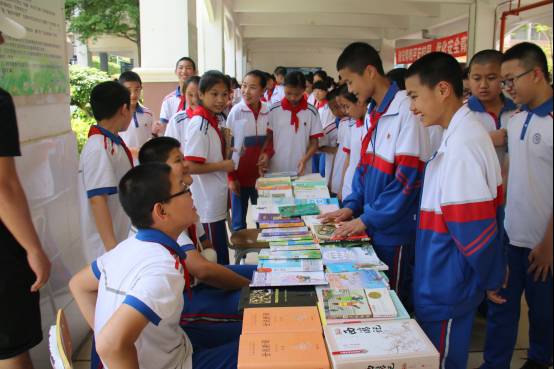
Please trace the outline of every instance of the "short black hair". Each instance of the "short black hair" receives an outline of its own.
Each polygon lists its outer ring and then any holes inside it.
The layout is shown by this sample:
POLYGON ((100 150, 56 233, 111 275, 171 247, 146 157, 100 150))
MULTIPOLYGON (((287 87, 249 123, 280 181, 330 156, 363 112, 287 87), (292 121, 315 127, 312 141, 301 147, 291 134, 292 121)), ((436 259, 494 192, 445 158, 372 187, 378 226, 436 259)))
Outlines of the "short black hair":
POLYGON ((265 88, 267 84, 267 73, 263 72, 259 70, 255 69, 256 70, 252 70, 247 73, 246 73, 245 77, 248 76, 252 76, 257 77, 262 88, 265 88))
POLYGON ((355 94, 348 91, 348 87, 345 85, 344 85, 339 88, 339 96, 343 97, 344 98, 353 103, 357 103, 358 101, 358 99, 356 95, 355 94))
POLYGON ((149 228, 153 225, 152 212, 155 204, 163 201, 171 196, 171 178, 170 180, 171 169, 166 163, 148 163, 137 166, 133 168, 123 176, 119 183, 119 200, 124 210, 131 220, 132 224, 139 229, 149 228))
POLYGON ((472 66, 475 64, 483 65, 484 64, 496 64, 499 66, 501 65, 504 57, 504 54, 497 50, 493 49, 485 49, 487 50, 482 50, 478 52, 472 57, 468 67, 470 72, 472 66))
POLYGON ((314 74, 310 72, 311 73, 305 74, 306 82, 309 82, 311 84, 315 83, 313 81, 314 74))
POLYGON ((326 71, 321 69, 314 72, 314 77, 317 76, 319 76, 321 79, 325 81, 327 79, 328 75, 326 71))
POLYGON ((519 60, 520 62, 525 68, 530 69, 537 67, 541 69, 547 81, 550 81, 550 77, 548 69, 547 57, 542 49, 538 45, 527 42, 523 42, 513 46, 504 53, 503 63, 512 60, 519 60))
POLYGON ((281 66, 277 66, 274 71, 274 75, 277 76, 277 75, 286 76, 287 74, 287 69, 285 67, 281 66))
POLYGON ((136 72, 130 71, 126 71, 122 73, 121 73, 118 80, 122 84, 126 82, 137 82, 141 85, 142 85, 142 81, 140 77, 136 72))
POLYGON ((326 97, 328 101, 332 101, 336 99, 339 96, 340 92, 340 88, 335 88, 328 92, 327 97, 326 97))
POLYGON ((276 79, 275 76, 273 74, 269 73, 267 73, 267 77, 268 81, 270 79, 274 81, 275 83, 276 79))
POLYGON ((455 94, 460 99, 463 95, 463 84, 462 69, 458 61, 452 56, 446 53, 440 52, 433 52, 423 56, 412 64, 409 68, 406 77, 418 76, 422 85, 432 88, 442 81, 449 83, 452 87, 455 94))
POLYGON ((94 117, 97 121, 112 118, 123 105, 130 106, 130 93, 127 88, 126 88, 118 82, 114 81, 107 81, 105 82, 101 82, 92 89, 90 97, 90 103, 94 117))
POLYGON ((469 71, 470 71, 469 67, 464 67, 464 64, 460 64, 460 68, 462 69, 462 80, 468 80, 469 78, 469 71))
POLYGON ((313 87, 312 88, 313 90, 318 89, 322 90, 327 91, 329 87, 326 81, 318 81, 313 83, 313 87))
POLYGON ((362 74, 368 65, 374 66, 380 75, 384 75, 384 71, 382 61, 376 49, 367 43, 359 42, 354 42, 347 46, 343 51, 339 57, 336 65, 337 71, 348 69, 358 74, 362 74))
POLYGON ((176 63, 175 68, 176 70, 180 62, 185 61, 187 61, 191 63, 193 67, 194 71, 196 71, 196 64, 194 60, 192 58, 188 57, 184 56, 186 57, 181 57, 176 63))
POLYGON ((233 89, 240 88, 240 86, 236 78, 235 77, 231 77, 230 79, 231 85, 233 89))
POLYGON ((184 81, 183 91, 184 93, 190 84, 194 84, 199 85, 200 81, 200 77, 198 76, 192 76, 188 78, 187 78, 185 82, 184 81))
POLYGON ((299 71, 294 71, 289 73, 288 73, 285 78, 285 86, 287 86, 306 89, 306 80, 303 73, 299 71))
POLYGON ((406 75, 408 70, 407 71, 407 68, 398 67, 400 68, 395 68, 386 73, 386 77, 388 78, 391 83, 395 82, 401 91, 406 89, 405 84, 406 75))
POLYGON ((201 93, 205 93, 209 90, 214 86, 222 82, 230 92, 231 88, 230 80, 224 74, 215 70, 211 70, 204 73, 201 78, 199 84, 199 90, 201 93))
POLYGON ((160 162, 164 163, 168 160, 170 152, 175 148, 180 149, 181 144, 178 140, 172 137, 164 136, 160 136, 152 139, 143 144, 139 151, 139 155, 138 156, 140 164, 155 162, 160 162))

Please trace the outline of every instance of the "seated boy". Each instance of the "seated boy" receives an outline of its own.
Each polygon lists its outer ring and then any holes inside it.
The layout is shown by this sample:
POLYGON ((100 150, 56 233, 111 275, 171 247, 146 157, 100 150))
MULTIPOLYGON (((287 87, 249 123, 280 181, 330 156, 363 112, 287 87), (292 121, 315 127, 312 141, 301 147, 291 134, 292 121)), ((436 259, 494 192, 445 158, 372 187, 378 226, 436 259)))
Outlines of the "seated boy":
POLYGON ((89 137, 82 150, 79 165, 79 193, 81 208, 81 231, 86 261, 91 262, 107 251, 113 248, 128 237, 131 224, 129 218, 125 213, 117 197, 118 190, 117 185, 122 176, 133 166, 132 154, 118 134, 123 129, 128 125, 131 118, 130 105, 130 93, 126 88, 117 82, 109 81, 98 84, 92 91, 90 100, 93 113, 97 123, 90 128, 89 137))
POLYGON ((100 257, 70 280, 70 289, 85 319, 94 330, 97 350, 104 365, 109 368, 138 368, 147 369, 212 369, 237 368, 238 341, 232 341, 210 349, 193 351, 190 340, 179 324, 184 301, 182 292, 186 284, 185 252, 176 242, 178 236, 198 219, 188 185, 183 184, 181 176, 171 171, 170 167, 164 164, 152 163, 135 167, 123 177, 119 185, 119 196, 123 207, 138 230, 136 236, 123 241, 116 248, 100 257))
POLYGON ((409 68, 406 84, 413 112, 420 116, 424 126, 441 125, 445 131, 441 146, 436 154, 428 163, 426 168, 419 214, 414 275, 414 302, 416 318, 425 332, 440 352, 441 368, 452 369, 466 369, 471 335, 475 312, 486 294, 499 303, 504 301, 495 293, 502 285, 506 271, 499 220, 503 198, 502 181, 500 169, 494 148, 488 134, 463 102, 462 70, 455 58, 445 53, 435 53, 426 54, 409 68))

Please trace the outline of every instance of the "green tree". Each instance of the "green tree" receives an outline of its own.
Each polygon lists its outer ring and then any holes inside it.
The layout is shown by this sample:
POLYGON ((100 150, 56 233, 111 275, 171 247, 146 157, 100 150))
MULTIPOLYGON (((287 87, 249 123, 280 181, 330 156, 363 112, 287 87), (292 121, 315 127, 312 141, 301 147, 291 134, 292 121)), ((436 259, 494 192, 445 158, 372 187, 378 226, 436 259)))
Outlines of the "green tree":
POLYGON ((136 43, 139 50, 139 59, 140 57, 140 29, 139 0, 65 0, 65 17, 69 24, 69 31, 78 35, 80 39, 84 42, 90 39, 95 39, 99 36, 104 35, 111 35, 124 38, 136 43))

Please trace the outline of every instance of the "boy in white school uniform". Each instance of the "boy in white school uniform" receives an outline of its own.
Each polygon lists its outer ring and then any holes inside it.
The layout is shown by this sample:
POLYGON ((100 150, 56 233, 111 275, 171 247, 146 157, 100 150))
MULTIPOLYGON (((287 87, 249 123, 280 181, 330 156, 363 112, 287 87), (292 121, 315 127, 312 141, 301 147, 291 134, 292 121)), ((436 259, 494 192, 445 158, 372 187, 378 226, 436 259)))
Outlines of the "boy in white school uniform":
POLYGON ((119 195, 122 205, 138 230, 136 236, 123 241, 116 248, 100 257, 73 277, 70 283, 70 289, 86 321, 94 330, 97 351, 106 368, 181 369, 225 369, 236 368, 237 362, 238 341, 231 341, 226 344, 203 350, 193 348, 190 340, 179 324, 184 304, 183 291, 185 287, 186 269, 185 264, 186 254, 176 241, 180 233, 195 222, 197 218, 188 186, 183 184, 182 177, 175 173, 166 164, 150 163, 133 168, 122 179, 119 185, 119 195))
POLYGON ((269 116, 267 136, 258 164, 261 173, 270 172, 297 172, 299 176, 311 172, 311 158, 318 149, 318 141, 323 135, 321 124, 317 110, 307 103, 304 93, 305 89, 305 76, 300 72, 292 72, 287 75, 285 82, 285 97, 279 102, 272 105, 269 116))
POLYGON ((142 92, 142 82, 140 77, 137 73, 130 71, 125 71, 119 77, 119 82, 130 91, 130 108, 132 116, 131 122, 125 130, 120 132, 120 135, 136 160, 141 146, 152 138, 153 118, 152 112, 146 107, 142 106, 139 102, 142 92))
POLYGON ((79 164, 79 191, 81 215, 81 231, 86 260, 90 262, 113 248, 120 242, 127 238, 131 224, 129 218, 125 213, 117 197, 117 184, 126 172, 133 167, 133 159, 130 151, 118 133, 127 126, 131 118, 130 105, 130 95, 128 90, 118 82, 108 81, 97 85, 92 91, 90 101, 94 116, 97 121, 96 125, 91 126, 88 139, 81 153, 79 164))
POLYGON ((542 369, 552 365, 553 345, 553 284, 552 280, 553 256, 553 175, 553 94, 549 79, 547 59, 542 49, 537 45, 525 42, 516 45, 506 51, 501 68, 504 87, 510 90, 515 102, 523 107, 507 122, 509 157, 509 165, 506 210, 504 225, 509 239, 508 254, 509 277, 507 285, 500 294, 507 299, 505 304, 489 303, 483 368, 509 368, 518 333, 522 294, 524 293, 529 309, 529 348, 523 369, 542 369))

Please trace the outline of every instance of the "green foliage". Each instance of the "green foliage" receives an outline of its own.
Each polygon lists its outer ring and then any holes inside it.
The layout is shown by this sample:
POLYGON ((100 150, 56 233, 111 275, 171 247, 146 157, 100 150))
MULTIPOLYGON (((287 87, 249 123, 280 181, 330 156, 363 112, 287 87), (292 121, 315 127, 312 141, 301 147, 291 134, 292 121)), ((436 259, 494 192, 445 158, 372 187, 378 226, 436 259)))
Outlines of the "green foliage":
POLYGON ((96 122, 90 115, 78 107, 74 106, 76 107, 72 107, 71 122, 71 127, 75 134, 77 139, 78 148, 78 152, 80 153, 87 139, 90 126, 96 122))
POLYGON ((78 34, 80 38, 84 41, 106 34, 125 38, 138 44, 140 39, 139 0, 65 0, 65 18, 70 22, 69 31, 78 34))
POLYGON ((94 68, 88 68, 75 65, 69 66, 70 83, 71 105, 77 106, 83 111, 90 116, 92 116, 89 100, 90 100, 90 94, 94 86, 101 82, 106 81, 110 79, 107 73, 94 68))

